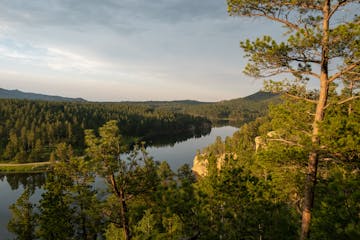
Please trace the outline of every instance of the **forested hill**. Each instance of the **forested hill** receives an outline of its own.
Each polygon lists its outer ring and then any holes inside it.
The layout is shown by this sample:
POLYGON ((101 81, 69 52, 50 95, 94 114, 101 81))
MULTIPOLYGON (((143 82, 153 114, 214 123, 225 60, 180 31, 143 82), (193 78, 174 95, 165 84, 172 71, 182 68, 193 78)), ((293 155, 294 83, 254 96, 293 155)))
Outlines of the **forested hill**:
POLYGON ((106 122, 112 120, 116 120, 120 128, 120 132, 129 144, 136 139, 148 142, 153 142, 161 137, 165 137, 169 140, 176 142, 182 136, 188 137, 197 136, 208 133, 211 127, 209 120, 203 117, 197 117, 186 114, 179 113, 150 108, 146 105, 133 105, 117 103, 61 102, 42 101, 11 99, 0 99, 0 160, 21 162, 48 161, 51 153, 59 143, 63 143, 70 144, 76 152, 81 153, 85 149, 84 135, 85 129, 97 129, 106 122))
POLYGON ((260 91, 246 97, 229 100, 225 100, 217 102, 203 102, 190 100, 168 101, 158 101, 136 102, 126 102, 126 104, 133 105, 146 105, 153 109, 157 109, 174 112, 209 118, 214 125, 221 124, 219 125, 228 124, 233 125, 238 127, 247 122, 255 120, 258 117, 266 114, 270 104, 275 104, 280 102, 280 98, 279 95, 267 92, 260 91))
POLYGON ((197 104, 185 102, 166 106, 172 108, 173 111, 177 111, 188 114, 196 116, 200 116, 205 117, 212 121, 213 124, 222 124, 224 121, 231 125, 238 126, 238 127, 247 122, 255 120, 257 117, 265 115, 267 113, 269 105, 278 103, 281 101, 279 95, 274 94, 260 91, 256 93, 251 95, 244 98, 239 98, 235 99, 209 103, 197 103, 197 104))
POLYGON ((3 99, 21 99, 34 100, 53 101, 63 102, 64 101, 69 102, 67 101, 76 102, 85 102, 86 100, 82 98, 70 98, 58 96, 54 96, 41 94, 25 92, 23 92, 19 90, 9 90, 1 88, 0 89, 0 98, 3 99))
MULTIPOLYGON (((205 102, 193 100, 186 100, 164 101, 122 101, 119 103, 130 104, 144 104, 152 106, 183 105, 201 105, 222 104, 226 103, 226 105, 231 105, 235 103, 250 101, 257 101, 255 102, 264 101, 271 101, 277 98, 277 95, 269 92, 259 91, 243 98, 239 98, 230 100, 226 100, 217 102, 205 102)), ((86 102, 87 100, 80 98, 71 98, 67 97, 42 94, 28 92, 24 92, 16 89, 15 90, 11 90, 0 88, 0 99, 22 99, 33 100, 56 101, 65 101, 82 102, 86 102)), ((115 101, 110 103, 116 103, 115 101)))
POLYGON ((109 120, 117 120, 122 134, 130 139, 135 138, 154 143, 154 141, 166 136, 168 140, 178 141, 180 136, 189 137, 193 135, 200 135, 209 131, 211 124, 216 124, 220 121, 236 122, 238 125, 253 120, 257 117, 265 114, 270 102, 274 102, 278 97, 271 95, 265 98, 263 93, 257 93, 248 100, 243 98, 213 103, 204 103, 190 100, 167 102, 140 102, 106 103, 65 101, 46 101, 15 99, 0 99, 0 160, 23 162, 29 162, 37 160, 46 161, 57 144, 64 142, 73 146, 76 151, 80 152, 84 151, 84 129, 96 129, 109 120), (261 101, 257 96, 261 96, 261 101))
MULTIPOLYGON (((216 102, 204 102, 193 100, 160 101, 133 101, 98 103, 101 104, 118 104, 130 106, 147 106, 149 111, 153 111, 157 110, 176 113, 187 114, 194 116, 199 116, 207 118, 215 125, 229 124, 238 127, 245 123, 253 120, 260 116, 266 114, 269 104, 277 103, 281 100, 278 95, 267 92, 260 91, 246 97, 229 100, 225 100, 216 102)), ((28 93, 17 90, 8 90, 0 88, 0 98, 11 99, 19 99, 36 100, 62 102, 86 102, 86 100, 79 98, 71 98, 56 96, 51 96, 42 94, 28 93)))
POLYGON ((231 99, 229 100, 224 100, 216 102, 207 102, 192 100, 186 100, 164 101, 156 101, 134 102, 126 102, 129 103, 137 103, 146 104, 154 106, 169 105, 202 105, 221 104, 225 104, 230 105, 239 103, 244 102, 252 102, 250 101, 259 102, 268 102, 268 101, 272 102, 276 99, 278 99, 278 95, 270 92, 258 91, 258 92, 242 98, 231 99))
POLYGON ((273 100, 273 99, 278 97, 278 95, 270 92, 259 91, 255 93, 244 98, 243 99, 243 100, 258 101, 264 101, 273 100))

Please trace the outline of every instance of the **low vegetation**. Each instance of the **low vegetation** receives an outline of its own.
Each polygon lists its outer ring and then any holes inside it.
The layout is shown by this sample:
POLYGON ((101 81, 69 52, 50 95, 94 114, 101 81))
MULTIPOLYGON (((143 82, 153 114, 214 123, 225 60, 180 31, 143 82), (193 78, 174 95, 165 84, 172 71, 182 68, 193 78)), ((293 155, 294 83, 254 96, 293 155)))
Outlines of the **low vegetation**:
POLYGON ((19 164, 13 163, 0 163, 0 172, 41 172, 45 171, 50 170, 50 162, 36 162, 32 163, 17 163, 19 164))

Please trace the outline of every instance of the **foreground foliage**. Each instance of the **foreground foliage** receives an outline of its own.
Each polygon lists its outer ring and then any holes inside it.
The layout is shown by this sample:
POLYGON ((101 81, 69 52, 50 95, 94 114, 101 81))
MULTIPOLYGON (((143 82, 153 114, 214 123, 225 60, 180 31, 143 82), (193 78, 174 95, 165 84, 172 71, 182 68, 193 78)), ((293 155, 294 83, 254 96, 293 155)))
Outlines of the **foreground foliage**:
MULTIPOLYGON (((324 130, 321 126, 330 110, 329 106, 346 103, 360 97, 358 93, 360 70, 360 19, 358 15, 359 0, 329 0, 307 1, 300 0, 282 1, 274 1, 262 0, 258 1, 246 0, 227 0, 229 14, 235 16, 262 18, 280 25, 286 29, 282 38, 283 40, 277 41, 270 36, 264 36, 255 40, 248 40, 241 42, 241 46, 249 60, 244 72, 249 76, 267 79, 266 88, 272 91, 285 94, 300 102, 305 101, 314 105, 309 109, 311 124, 309 130, 304 135, 309 134, 309 145, 306 151, 308 157, 305 184, 303 188, 304 199, 302 209, 302 226, 301 239, 308 239, 309 235, 313 208, 316 203, 315 188, 318 177, 318 168, 323 162, 321 151, 324 140, 321 136, 324 130), (338 95, 337 99, 332 97, 334 91, 340 92, 342 88, 344 94, 338 95), (316 83, 315 91, 309 91, 316 83)), ((350 104, 348 110, 349 115, 353 111, 350 104)))
MULTIPOLYGON (((54 171, 48 177, 40 203, 35 206, 29 202, 29 192, 25 192, 11 208, 13 212, 13 218, 9 224, 9 230, 17 234, 18 239, 213 239, 298 239, 300 234, 301 211, 303 206, 303 188, 309 139, 302 133, 309 130, 310 119, 302 113, 312 104, 285 99, 282 104, 271 107, 269 115, 244 125, 234 136, 223 141, 219 139, 212 145, 202 151, 201 156, 208 161, 207 168, 207 175, 196 180, 189 166, 184 165, 175 174, 166 162, 158 163, 151 158, 142 147, 135 148, 129 153, 125 154, 127 147, 118 129, 116 121, 110 121, 103 125, 97 133, 89 130, 85 133, 87 146, 86 155, 81 157, 75 155, 70 145, 64 143, 57 146, 54 157, 54 171), (101 188, 94 188, 95 181, 103 183, 101 188), (262 138, 260 145, 256 147, 255 138, 262 138), (290 111, 292 117, 287 118, 290 111)), ((321 137, 334 140, 325 142, 320 155, 326 160, 319 167, 319 179, 316 192, 318 200, 314 206, 313 219, 311 226, 311 239, 358 239, 360 235, 359 213, 360 209, 359 174, 359 143, 358 131, 360 124, 357 117, 349 117, 346 105, 339 105, 331 108, 322 125, 326 130, 321 137), (338 128, 328 128, 335 123, 338 128)), ((355 100, 352 104, 352 115, 360 116, 360 102, 355 100)))

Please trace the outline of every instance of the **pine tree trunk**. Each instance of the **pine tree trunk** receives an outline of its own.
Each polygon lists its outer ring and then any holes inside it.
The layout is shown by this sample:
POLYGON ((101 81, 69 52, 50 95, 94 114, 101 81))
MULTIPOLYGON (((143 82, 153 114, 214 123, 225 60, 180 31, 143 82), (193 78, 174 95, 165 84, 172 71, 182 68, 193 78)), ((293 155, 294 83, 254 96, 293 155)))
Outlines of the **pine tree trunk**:
POLYGON ((304 203, 302 215, 301 240, 309 239, 311 216, 312 218, 312 210, 314 203, 314 199, 315 187, 317 179, 317 170, 319 158, 318 148, 320 143, 319 140, 319 131, 320 125, 324 118, 324 114, 327 101, 328 97, 329 83, 328 79, 329 45, 329 20, 330 4, 330 0, 324 1, 323 14, 324 19, 323 22, 322 55, 321 67, 320 80, 320 88, 319 97, 317 105, 313 124, 312 139, 312 149, 309 155, 308 164, 307 175, 305 185, 304 199, 304 203))
POLYGON ((122 224, 124 232, 125 240, 130 240, 131 238, 129 226, 129 223, 127 215, 127 205, 126 203, 124 194, 123 189, 120 189, 120 193, 121 209, 121 216, 122 224))
POLYGON ((116 183, 115 177, 114 174, 112 174, 108 177, 110 178, 110 182, 112 186, 114 191, 120 202, 120 216, 124 233, 124 239, 126 240, 130 240, 131 238, 130 230, 129 225, 129 221, 127 215, 128 210, 125 198, 125 194, 123 189, 121 186, 120 189, 119 189, 116 183))

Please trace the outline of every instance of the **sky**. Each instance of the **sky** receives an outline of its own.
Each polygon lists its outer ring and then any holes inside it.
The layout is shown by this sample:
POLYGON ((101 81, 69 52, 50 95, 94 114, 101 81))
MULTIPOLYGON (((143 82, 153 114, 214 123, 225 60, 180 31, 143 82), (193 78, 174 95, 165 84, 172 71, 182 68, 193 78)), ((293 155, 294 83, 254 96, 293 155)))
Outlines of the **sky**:
POLYGON ((227 16, 226 0, 46 0, 0 0, 0 88, 11 89, 18 89, 23 91, 70 97, 81 97, 91 101, 122 101, 173 100, 190 99, 204 101, 216 101, 247 96, 261 89, 263 81, 250 78, 242 73, 247 61, 244 57, 239 42, 248 38, 252 39, 265 34, 281 34, 281 27, 267 21, 227 16))

